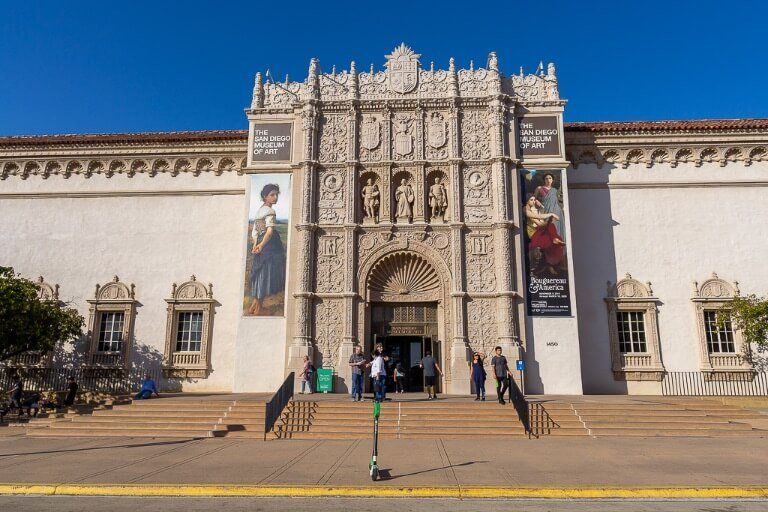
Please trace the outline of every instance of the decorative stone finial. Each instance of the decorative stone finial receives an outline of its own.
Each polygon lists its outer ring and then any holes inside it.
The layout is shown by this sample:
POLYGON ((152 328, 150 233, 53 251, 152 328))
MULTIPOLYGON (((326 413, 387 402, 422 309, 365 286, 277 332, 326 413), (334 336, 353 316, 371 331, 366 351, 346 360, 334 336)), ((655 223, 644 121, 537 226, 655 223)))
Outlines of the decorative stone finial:
POLYGON ((556 68, 554 62, 549 62, 547 68, 547 76, 551 78, 555 78, 556 76, 556 68))
POLYGON ((349 86, 348 87, 349 99, 355 99, 359 98, 359 83, 355 60, 350 62, 350 78, 348 82, 349 86))
POLYGON ((488 56, 488 62, 487 66, 488 70, 494 71, 498 71, 498 60, 496 52, 490 52, 488 56))
POLYGON ((453 96, 459 96, 458 79, 455 66, 455 61, 452 56, 449 61, 449 66, 448 75, 450 91, 453 96))
POLYGON ((260 72, 257 72, 255 76, 251 108, 262 108, 264 103, 264 91, 262 75, 260 72))
POLYGON ((319 84, 318 70, 319 66, 319 62, 317 58, 312 58, 310 62, 307 81, 308 86, 311 92, 313 98, 319 98, 320 91, 319 84))
POLYGON ((652 297, 653 295, 652 283, 649 281, 647 281, 646 284, 648 292, 652 297))
POLYGON ((540 61, 538 66, 536 72, 539 76, 544 76, 544 68, 543 61, 540 61))

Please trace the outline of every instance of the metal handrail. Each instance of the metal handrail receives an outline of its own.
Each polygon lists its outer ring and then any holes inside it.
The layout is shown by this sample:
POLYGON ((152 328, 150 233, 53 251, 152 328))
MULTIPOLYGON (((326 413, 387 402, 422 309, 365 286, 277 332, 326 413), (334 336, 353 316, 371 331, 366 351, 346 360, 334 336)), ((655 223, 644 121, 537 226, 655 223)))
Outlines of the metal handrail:
POLYGON ((525 431, 530 437, 531 433, 530 424, 529 407, 528 402, 514 379, 510 377, 510 397, 517 412, 520 420, 525 429, 525 431))
POLYGON ((273 428, 275 423, 281 415, 284 408, 290 401, 294 393, 294 385, 295 373, 291 372, 280 387, 265 405, 265 416, 264 439, 267 440, 267 435, 273 428))

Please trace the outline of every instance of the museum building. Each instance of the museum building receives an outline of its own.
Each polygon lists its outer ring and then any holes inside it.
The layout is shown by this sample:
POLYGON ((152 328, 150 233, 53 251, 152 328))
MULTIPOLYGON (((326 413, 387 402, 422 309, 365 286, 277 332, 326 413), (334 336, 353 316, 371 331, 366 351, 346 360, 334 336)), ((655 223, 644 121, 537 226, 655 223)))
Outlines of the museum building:
POLYGON ((386 56, 384 69, 326 71, 312 58, 305 81, 278 82, 257 73, 247 116, 249 130, 0 137, 0 264, 39 281, 41 296, 69 303, 85 316, 88 334, 66 355, 21 355, 9 365, 39 367, 72 363, 104 371, 154 367, 188 391, 271 392, 309 356, 316 367, 334 367, 334 392, 348 392, 351 380, 350 356, 358 344, 369 354, 378 343, 409 371, 409 388, 420 391, 423 380, 417 362, 430 350, 441 367, 440 390, 451 395, 471 392, 469 366, 473 353, 488 355, 499 345, 511 363, 520 360, 526 393, 568 394, 597 393, 659 394, 671 372, 750 379, 758 368, 760 354, 746 345, 732 322, 717 323, 716 313, 738 295, 768 293, 767 238, 760 232, 768 213, 768 119, 565 123, 555 65, 503 76, 494 52, 483 66, 435 68, 403 43, 386 56))

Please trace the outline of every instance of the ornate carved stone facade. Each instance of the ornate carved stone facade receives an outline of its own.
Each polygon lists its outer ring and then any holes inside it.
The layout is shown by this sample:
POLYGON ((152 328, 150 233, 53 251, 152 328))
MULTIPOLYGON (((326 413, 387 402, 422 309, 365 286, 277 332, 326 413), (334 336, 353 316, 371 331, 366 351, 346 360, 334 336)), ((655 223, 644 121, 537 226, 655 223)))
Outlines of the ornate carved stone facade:
POLYGON ((490 54, 485 68, 457 69, 452 58, 446 71, 424 66, 415 52, 402 44, 387 57, 386 71, 358 72, 353 62, 349 71, 322 73, 316 59, 311 61, 307 79, 299 83, 265 83, 257 76, 249 119, 262 122, 272 116, 293 116, 301 121, 304 155, 300 222, 296 225, 300 235, 296 275, 315 277, 308 288, 302 276, 292 291, 296 304, 292 329, 294 342, 288 365, 293 367, 302 354, 315 352, 316 363, 332 364, 344 376, 345 360, 354 344, 372 348, 370 309, 386 303, 434 303, 446 377, 455 392, 469 387, 466 371, 469 353, 479 342, 484 350, 502 343, 510 351, 518 345, 515 270, 521 264, 512 248, 515 224, 511 190, 517 189, 516 164, 509 151, 517 107, 562 109, 553 66, 547 74, 507 77, 500 75, 496 55, 490 54))

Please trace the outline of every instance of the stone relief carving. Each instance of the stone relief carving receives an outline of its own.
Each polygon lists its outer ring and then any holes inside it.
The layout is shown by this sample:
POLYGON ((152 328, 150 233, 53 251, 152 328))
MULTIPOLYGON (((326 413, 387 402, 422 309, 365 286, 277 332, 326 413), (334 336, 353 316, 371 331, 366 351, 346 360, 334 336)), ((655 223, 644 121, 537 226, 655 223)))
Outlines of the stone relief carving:
POLYGON ((345 258, 345 245, 343 242, 343 234, 321 234, 318 239, 316 286, 317 291, 321 293, 341 293, 344 289, 344 280, 345 274, 343 270, 345 258))
POLYGON ((449 126, 444 114, 440 112, 432 112, 428 117, 426 123, 426 157, 429 159, 446 159, 449 155, 448 150, 449 126))
POLYGON ((407 114, 397 114, 393 121, 393 129, 394 133, 393 146, 393 156, 398 159, 405 160, 412 160, 414 157, 414 137, 413 135, 414 121, 413 117, 407 114))
POLYGON ((467 110, 463 112, 461 123, 462 155, 465 160, 480 160, 490 158, 491 152, 490 144, 491 138, 487 116, 486 112, 478 110, 467 110))
POLYGON ((363 161, 378 161, 382 160, 381 136, 381 125, 379 120, 373 115, 365 115, 359 129, 360 133, 359 139, 360 141, 360 159, 363 161))
POLYGON ((491 178, 490 166, 472 166, 464 169, 464 189, 465 221, 473 223, 482 222, 486 222, 492 219, 491 178))
POLYGON ((341 299, 329 299, 327 298, 315 303, 315 344, 322 357, 321 364, 335 364, 341 343, 342 331, 341 327, 344 317, 344 301, 341 299))
POLYGON ((334 169, 330 170, 323 170, 318 173, 319 189, 319 212, 318 219, 321 224, 338 224, 343 222, 345 201, 345 171, 340 169, 334 169))
POLYGON ((393 302, 402 301, 430 301, 439 300, 440 280, 435 270, 429 262, 415 252, 394 252, 384 257, 375 264, 369 276, 367 285, 370 300, 393 302))
POLYGON ((348 153, 347 138, 348 123, 346 115, 332 114, 324 114, 322 118, 320 140, 320 148, 319 157, 320 161, 329 162, 343 162, 347 160, 348 153))
POLYGON ((387 73, 391 90, 400 94, 404 94, 412 91, 416 88, 419 77, 419 63, 418 59, 420 55, 416 53, 410 48, 403 43, 390 54, 386 56, 387 60, 387 73))
POLYGON ((498 331, 496 323, 496 317, 493 299, 476 298, 468 302, 467 307, 467 321, 469 344, 472 351, 485 354, 486 358, 485 363, 490 365, 490 357, 493 353, 493 349, 497 344, 498 331))
POLYGON ((38 298, 42 301, 59 301, 59 284, 52 285, 46 282, 42 276, 39 276, 36 284, 38 289, 38 298))
POLYGON ((465 240, 466 244, 465 252, 467 256, 466 272, 467 288, 468 292, 492 292, 496 290, 496 271, 494 263, 494 255, 493 234, 489 233, 473 233, 467 235, 465 240))

